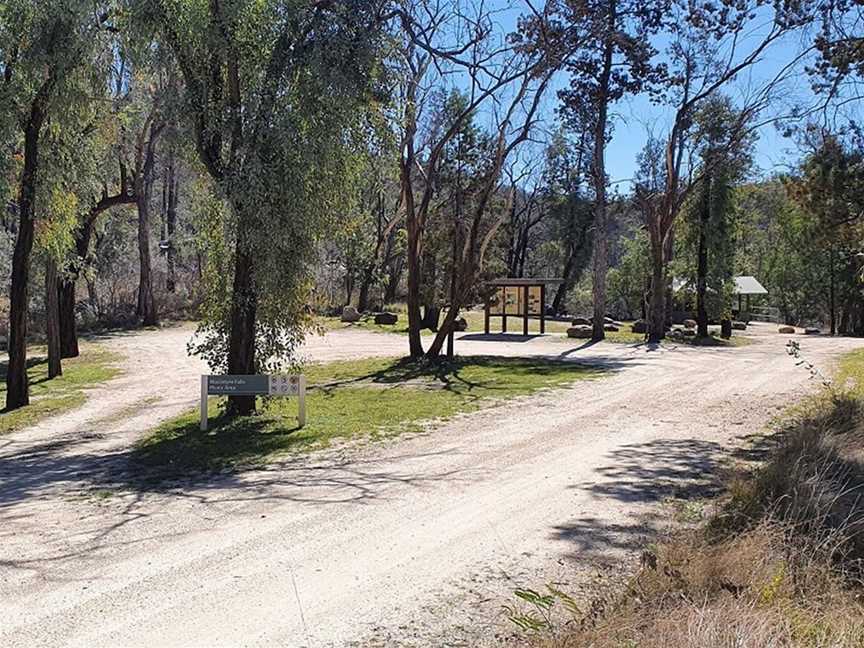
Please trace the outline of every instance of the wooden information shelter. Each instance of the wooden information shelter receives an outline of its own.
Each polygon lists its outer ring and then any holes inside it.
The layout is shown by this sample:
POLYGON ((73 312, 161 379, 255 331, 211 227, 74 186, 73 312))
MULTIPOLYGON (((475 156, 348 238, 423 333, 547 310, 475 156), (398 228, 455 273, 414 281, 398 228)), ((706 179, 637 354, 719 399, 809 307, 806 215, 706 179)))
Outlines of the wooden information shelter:
POLYGON ((539 317, 541 334, 545 333, 546 289, 549 285, 557 285, 563 283, 563 279, 533 278, 504 278, 491 281, 487 285, 494 288, 485 305, 485 323, 484 330, 486 334, 490 334, 490 317, 501 317, 501 333, 507 333, 507 317, 522 318, 523 330, 523 335, 528 336, 528 325, 530 316, 539 317))

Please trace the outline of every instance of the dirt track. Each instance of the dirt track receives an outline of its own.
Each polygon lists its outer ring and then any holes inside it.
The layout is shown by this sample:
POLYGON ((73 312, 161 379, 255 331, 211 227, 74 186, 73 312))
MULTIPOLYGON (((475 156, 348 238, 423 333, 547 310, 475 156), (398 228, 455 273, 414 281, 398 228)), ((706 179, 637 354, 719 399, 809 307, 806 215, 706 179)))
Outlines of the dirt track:
MULTIPOLYGON (((614 565, 651 532, 659 503, 671 496, 697 495, 714 486, 712 468, 729 447, 761 429, 771 417, 814 385, 783 351, 784 338, 763 327, 755 345, 732 349, 573 344, 547 338, 505 343, 463 339, 456 344, 458 352, 552 355, 606 366, 610 376, 459 418, 426 435, 326 453, 261 470, 150 488, 125 478, 123 468, 131 443, 156 422, 196 403, 199 364, 183 355, 188 329, 118 336, 102 342, 129 355, 127 373, 73 414, 0 440, 0 646, 358 645, 430 645, 442 631, 451 641, 496 625, 501 604, 515 587, 557 580, 576 591, 588 565, 614 565), (145 397, 149 403, 143 412, 134 409, 145 397)), ((405 353, 406 341, 398 336, 353 331, 334 333, 310 342, 306 353, 316 360, 405 353)), ((826 368, 838 353, 863 345, 859 340, 801 338, 807 357, 826 368)))

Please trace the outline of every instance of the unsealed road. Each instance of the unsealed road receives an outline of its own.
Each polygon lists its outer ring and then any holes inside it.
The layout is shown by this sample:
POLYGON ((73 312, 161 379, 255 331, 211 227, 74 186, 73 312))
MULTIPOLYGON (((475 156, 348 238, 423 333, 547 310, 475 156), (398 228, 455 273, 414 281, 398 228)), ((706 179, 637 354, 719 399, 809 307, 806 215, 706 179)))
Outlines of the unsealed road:
MULTIPOLYGON (((713 487, 716 462, 814 385, 783 351, 785 339, 764 326, 754 345, 732 349, 573 344, 549 339, 502 343, 460 339, 458 352, 562 357, 607 367, 608 376, 454 419, 427 434, 317 454, 254 471, 152 486, 128 478, 126 461, 131 444, 156 422, 194 404, 201 365, 184 357, 185 329, 120 336, 103 342, 129 354, 125 375, 95 394, 80 411, 30 430, 0 437, 0 646, 254 646, 431 645, 441 636, 490 639, 500 607, 515 587, 563 580, 563 589, 577 590, 587 566, 626 556, 652 530, 659 504, 670 497, 700 496, 713 487)), ((306 351, 315 359, 403 353, 407 342, 399 336, 341 331, 313 341, 306 351)), ((858 340, 802 338, 807 357, 825 368, 842 352, 862 345, 858 340)))

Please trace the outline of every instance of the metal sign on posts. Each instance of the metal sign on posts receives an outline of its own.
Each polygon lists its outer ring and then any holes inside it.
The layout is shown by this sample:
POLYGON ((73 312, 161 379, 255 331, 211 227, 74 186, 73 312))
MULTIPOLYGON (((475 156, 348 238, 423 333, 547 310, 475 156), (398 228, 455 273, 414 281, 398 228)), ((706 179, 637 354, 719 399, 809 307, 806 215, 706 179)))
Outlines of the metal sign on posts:
POLYGON ((259 395, 280 396, 298 396, 298 426, 303 427, 306 421, 305 400, 306 383, 304 375, 201 375, 201 409, 200 426, 201 431, 207 431, 208 425, 208 396, 212 395, 225 396, 255 396, 259 395))

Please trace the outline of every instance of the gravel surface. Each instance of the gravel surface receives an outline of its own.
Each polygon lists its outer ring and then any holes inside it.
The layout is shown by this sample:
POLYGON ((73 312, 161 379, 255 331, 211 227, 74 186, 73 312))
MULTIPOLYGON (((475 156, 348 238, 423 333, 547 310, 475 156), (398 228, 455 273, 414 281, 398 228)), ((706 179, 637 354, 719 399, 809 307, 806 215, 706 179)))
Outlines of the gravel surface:
MULTIPOLYGON (((633 560, 634 552, 668 517, 661 504, 671 497, 701 497, 716 487, 716 463, 815 385, 785 352, 775 326, 754 326, 754 344, 738 348, 587 344, 540 336, 527 341, 490 342, 470 333, 457 341, 457 352, 560 357, 607 367, 609 376, 459 417, 423 434, 380 443, 348 446, 272 465, 266 469, 158 484, 135 481, 126 469, 129 449, 152 425, 197 403, 200 363, 184 356, 190 328, 108 336, 101 343, 126 355, 126 374, 91 394, 87 404, 73 413, 0 439, 0 646, 413 646, 490 644, 508 628, 500 612, 515 588, 553 582, 577 594, 598 573, 621 574, 633 560)), ((304 352, 316 360, 405 353, 408 340, 399 336, 353 330, 333 332, 309 341, 304 352)), ((864 345, 862 340, 801 337, 806 357, 827 369, 840 353, 864 345)))

